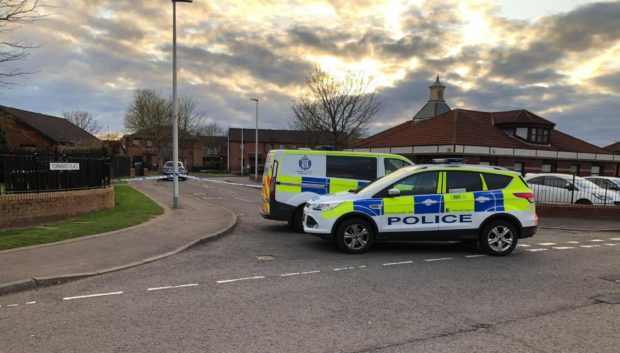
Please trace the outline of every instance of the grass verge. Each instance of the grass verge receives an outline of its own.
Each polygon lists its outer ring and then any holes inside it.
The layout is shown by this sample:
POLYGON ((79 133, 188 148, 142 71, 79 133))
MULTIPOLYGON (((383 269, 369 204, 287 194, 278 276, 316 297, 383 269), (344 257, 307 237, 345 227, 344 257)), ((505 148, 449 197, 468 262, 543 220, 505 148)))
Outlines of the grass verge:
POLYGON ((114 184, 115 204, 114 209, 97 212, 68 219, 62 221, 29 228, 11 229, 0 231, 0 250, 3 250, 27 246, 54 242, 83 236, 102 233, 125 228, 145 222, 154 217, 163 213, 163 209, 159 205, 143 194, 130 186, 121 184, 114 184))

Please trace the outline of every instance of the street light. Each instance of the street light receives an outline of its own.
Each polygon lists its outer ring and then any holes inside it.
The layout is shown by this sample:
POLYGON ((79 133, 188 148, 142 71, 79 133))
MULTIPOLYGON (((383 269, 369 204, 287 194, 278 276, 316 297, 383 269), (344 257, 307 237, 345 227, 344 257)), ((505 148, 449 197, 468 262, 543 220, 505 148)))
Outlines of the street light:
POLYGON ((256 122, 255 143, 255 179, 253 180, 257 181, 258 179, 258 104, 259 100, 257 98, 253 98, 249 100, 251 100, 256 102, 256 122))
POLYGON ((176 52, 176 2, 192 3, 194 0, 172 0, 173 6, 173 161, 174 165, 173 169, 174 173, 173 180, 173 208, 179 208, 179 204, 178 163, 178 127, 177 104, 177 75, 176 52))

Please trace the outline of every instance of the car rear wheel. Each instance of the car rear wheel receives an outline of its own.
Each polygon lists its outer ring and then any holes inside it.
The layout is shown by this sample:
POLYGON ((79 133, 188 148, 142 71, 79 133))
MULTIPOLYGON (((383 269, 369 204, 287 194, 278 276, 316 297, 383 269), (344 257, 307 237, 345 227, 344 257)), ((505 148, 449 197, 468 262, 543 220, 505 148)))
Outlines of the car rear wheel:
POLYGON ((580 199, 575 202, 575 204, 586 205, 592 205, 592 202, 586 199, 580 199))
POLYGON ((366 252, 370 249, 374 241, 374 231, 371 225, 366 221, 360 218, 350 218, 341 223, 337 228, 335 236, 335 241, 338 247, 343 251, 347 253, 357 254, 366 252))
POLYGON ((486 225, 481 232, 479 242, 480 247, 488 254, 494 256, 503 256, 512 252, 517 245, 518 235, 516 228, 511 222, 504 220, 495 220, 486 225))

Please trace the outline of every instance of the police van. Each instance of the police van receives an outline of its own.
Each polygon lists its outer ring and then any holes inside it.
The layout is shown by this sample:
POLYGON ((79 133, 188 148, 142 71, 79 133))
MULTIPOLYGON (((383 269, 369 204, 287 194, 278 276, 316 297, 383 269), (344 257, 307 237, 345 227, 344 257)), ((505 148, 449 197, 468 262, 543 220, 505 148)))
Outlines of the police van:
POLYGON ((518 239, 530 237, 536 233, 538 220, 535 210, 535 195, 518 173, 500 167, 445 164, 441 165, 421 165, 403 168, 354 192, 347 192, 316 198, 308 202, 304 210, 304 231, 334 240, 340 249, 349 253, 361 253, 369 250, 375 240, 475 241, 487 254, 499 256, 509 254, 516 247, 518 239))
POLYGON ((406 166, 413 165, 408 159, 398 155, 377 153, 368 153, 310 150, 271 150, 266 157, 265 166, 262 182, 262 205, 260 213, 265 218, 273 220, 288 221, 290 226, 299 231, 303 230, 302 222, 303 208, 306 202, 318 195, 324 195, 343 191, 356 190, 372 181, 406 166))

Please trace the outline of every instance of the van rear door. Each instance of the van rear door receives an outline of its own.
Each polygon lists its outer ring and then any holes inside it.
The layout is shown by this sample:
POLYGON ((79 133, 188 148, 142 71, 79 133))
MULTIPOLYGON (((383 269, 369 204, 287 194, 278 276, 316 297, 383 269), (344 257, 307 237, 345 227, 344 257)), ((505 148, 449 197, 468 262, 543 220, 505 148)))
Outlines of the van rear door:
POLYGON ((270 214, 270 200, 275 197, 275 186, 278 162, 277 161, 277 151, 272 150, 267 154, 265 162, 264 171, 262 179, 262 191, 261 195, 262 199, 262 203, 261 210, 263 214, 268 215, 270 214))

